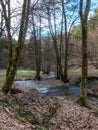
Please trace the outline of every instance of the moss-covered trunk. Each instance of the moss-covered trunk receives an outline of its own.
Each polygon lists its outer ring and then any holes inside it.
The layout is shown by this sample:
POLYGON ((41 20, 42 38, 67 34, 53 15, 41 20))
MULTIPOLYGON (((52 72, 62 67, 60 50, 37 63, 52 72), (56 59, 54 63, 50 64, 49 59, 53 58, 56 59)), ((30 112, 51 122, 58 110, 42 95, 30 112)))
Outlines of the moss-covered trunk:
POLYGON ((87 82, 88 68, 88 47, 87 43, 88 45, 87 40, 87 31, 88 33, 87 27, 88 15, 90 7, 90 0, 87 0, 86 3, 86 4, 84 12, 83 11, 83 6, 84 8, 83 4, 83 0, 80 0, 80 7, 79 9, 80 13, 79 11, 80 15, 81 22, 82 32, 82 70, 81 81, 80 96, 78 100, 78 101, 81 105, 86 106, 88 107, 87 98, 87 82))
POLYGON ((8 73, 4 84, 2 88, 2 90, 6 95, 8 93, 12 86, 14 78, 15 78, 16 71, 17 69, 11 66, 9 69, 9 73, 8 73))
POLYGON ((10 67, 12 64, 12 59, 13 55, 12 48, 12 38, 10 34, 8 36, 8 41, 7 42, 9 46, 8 55, 8 64, 7 68, 6 77, 7 77, 10 71, 10 67))
POLYGON ((61 62, 61 58, 60 58, 57 45, 57 41, 55 37, 53 39, 53 43, 56 55, 57 69, 57 77, 61 79, 63 82, 64 77, 63 74, 63 70, 61 62))
POLYGON ((82 27, 82 70, 81 83, 81 88, 80 95, 82 99, 83 97, 86 101, 87 95, 87 90, 86 92, 87 88, 87 79, 88 65, 88 56, 87 52, 88 54, 87 41, 87 29, 85 24, 83 24, 82 27))
POLYGON ((9 73, 7 74, 5 82, 2 88, 3 92, 5 92, 7 94, 11 88, 16 74, 17 70, 17 61, 23 45, 23 42, 21 41, 20 40, 17 44, 16 48, 15 49, 14 55, 13 56, 12 63, 9 67, 9 73))
MULTIPOLYGON (((26 30, 27 32, 28 19, 30 4, 30 0, 24 0, 22 14, 20 28, 18 40, 17 44, 15 48, 15 50, 13 54, 13 55, 12 59, 10 56, 11 59, 8 60, 12 60, 8 62, 11 64, 9 64, 6 76, 6 79, 4 84, 2 88, 2 91, 7 94, 11 88, 16 74, 17 68, 17 61, 20 53, 23 46, 23 44, 25 40, 26 30)), ((6 18, 5 21, 6 22, 7 22, 6 18)), ((11 42, 12 44, 12 39, 11 42)))

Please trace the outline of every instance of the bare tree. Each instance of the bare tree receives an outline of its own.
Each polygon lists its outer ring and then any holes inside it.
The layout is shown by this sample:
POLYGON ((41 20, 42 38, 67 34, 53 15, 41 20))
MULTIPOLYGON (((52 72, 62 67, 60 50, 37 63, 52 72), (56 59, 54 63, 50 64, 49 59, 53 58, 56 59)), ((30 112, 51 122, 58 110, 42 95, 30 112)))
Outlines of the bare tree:
POLYGON ((50 38, 48 34, 48 37, 45 38, 45 36, 42 40, 42 46, 43 44, 42 49, 42 70, 44 74, 49 74, 51 66, 52 59, 51 59, 53 52, 53 50, 51 46, 51 40, 50 42, 51 36, 50 38))
POLYGON ((46 15, 48 21, 49 29, 53 42, 53 44, 56 56, 56 66, 57 70, 56 68, 57 72, 57 78, 63 80, 63 70, 61 62, 61 59, 59 58, 61 58, 59 54, 58 42, 57 39, 57 32, 56 17, 56 6, 57 2, 54 0, 52 2, 43 0, 46 10, 47 14, 46 12, 47 17, 46 15), (52 23, 53 20, 53 25, 52 23))
POLYGON ((72 21, 71 19, 69 24, 68 19, 68 12, 69 12, 66 7, 67 6, 69 6, 71 2, 73 3, 73 1, 68 1, 61 0, 55 1, 57 0, 52 0, 52 2, 43 0, 47 11, 46 12, 48 13, 46 13, 49 25, 50 35, 51 33, 52 38, 55 51, 56 55, 56 60, 57 64, 56 62, 57 74, 57 78, 61 79, 64 82, 68 82, 68 49, 70 34, 71 29, 77 19, 77 17, 75 15, 76 12, 75 12, 77 8, 77 6, 76 6, 71 9, 70 10, 71 14, 70 17, 73 17, 72 21), (62 27, 58 27, 57 19, 59 15, 61 21, 60 26, 62 27), (57 13, 59 9, 60 11, 61 9, 61 12, 57 13), (58 31, 58 28, 59 28, 60 31, 58 31), (62 55, 63 53, 63 57, 62 55))
POLYGON ((63 17, 62 16, 63 22, 62 24, 65 24, 63 26, 65 27, 61 29, 65 30, 64 31, 64 33, 62 37, 64 38, 64 73, 63 71, 64 75, 64 82, 68 82, 68 58, 69 46, 69 42, 71 31, 72 28, 74 24, 78 18, 77 12, 76 14, 77 8, 78 6, 77 5, 79 4, 75 3, 73 2, 75 1, 69 0, 61 0, 62 15, 63 17), (67 9, 67 8, 65 7, 70 6, 70 4, 74 5, 68 10, 67 9), (74 3, 75 5, 72 4, 74 3), (67 21, 69 21, 70 19, 70 22, 67 21), (71 19, 70 18, 71 16, 71 19))
POLYGON ((80 96, 78 100, 78 101, 81 105, 88 106, 87 99, 87 90, 86 92, 87 88, 87 83, 88 69, 88 47, 87 40, 88 36, 87 38, 88 34, 88 27, 87 29, 88 15, 89 13, 91 0, 86 0, 86 5, 84 10, 84 2, 85 1, 81 0, 80 1, 79 11, 81 24, 82 32, 82 70, 81 81, 81 85, 80 96))
POLYGON ((36 72, 35 79, 36 79, 40 80, 40 76, 41 64, 41 16, 40 12, 41 8, 39 6, 41 5, 37 6, 37 2, 38 2, 37 0, 36 3, 32 6, 31 15, 31 22, 30 20, 31 24, 32 28, 33 26, 33 30, 31 36, 31 41, 33 45, 34 43, 34 47, 35 59, 36 72), (37 25, 36 23, 37 20, 37 25))

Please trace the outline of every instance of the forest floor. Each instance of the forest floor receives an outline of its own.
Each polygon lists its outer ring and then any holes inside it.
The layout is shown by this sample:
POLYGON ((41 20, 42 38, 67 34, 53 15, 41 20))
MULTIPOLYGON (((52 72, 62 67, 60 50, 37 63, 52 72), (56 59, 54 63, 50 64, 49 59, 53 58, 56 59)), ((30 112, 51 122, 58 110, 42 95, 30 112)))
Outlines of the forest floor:
POLYGON ((3 95, 1 91, 0 94, 0 130, 98 130, 98 109, 95 109, 93 106, 93 109, 89 109, 78 105, 76 102, 76 101, 64 96, 46 97, 41 95, 35 90, 31 88, 30 87, 25 89, 25 93, 24 90, 24 87, 23 90, 22 90, 22 86, 21 89, 22 93, 13 94, 3 95))
MULTIPOLYGON (((55 96, 51 97, 47 96, 44 96, 40 94, 34 89, 31 87, 24 87, 16 85, 14 85, 12 90, 11 91, 8 95, 4 95, 0 89, 0 130, 98 130, 98 108, 97 108, 93 106, 92 109, 90 109, 80 106, 76 102, 77 99, 75 98, 73 99, 69 97, 65 96, 55 96)), ((70 82, 73 83, 75 83, 73 82, 78 80, 75 80, 80 78, 77 75, 76 78, 73 75, 70 82)), ((55 82, 55 84, 58 84, 60 82, 55 82)), ((96 84, 96 89, 98 85, 98 84, 96 84)))

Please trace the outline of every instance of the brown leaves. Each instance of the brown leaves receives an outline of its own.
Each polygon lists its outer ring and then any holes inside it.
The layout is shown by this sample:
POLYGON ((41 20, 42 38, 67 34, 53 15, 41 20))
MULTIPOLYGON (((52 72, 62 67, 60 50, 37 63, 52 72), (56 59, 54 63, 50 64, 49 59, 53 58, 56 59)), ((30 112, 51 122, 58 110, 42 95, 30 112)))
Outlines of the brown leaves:
POLYGON ((34 129, 32 130, 37 130, 42 128, 47 130, 49 127, 49 130, 97 130, 98 128, 98 118, 96 110, 90 110, 84 107, 82 107, 80 106, 70 99, 67 99, 64 97, 57 96, 53 97, 48 97, 39 95, 35 90, 27 89, 30 91, 26 91, 18 101, 18 94, 14 96, 15 95, 10 95, 5 98, 2 95, 3 99, 1 99, 0 114, 0 130, 29 130, 34 129), (20 120, 22 119, 27 121, 24 123, 20 120), (21 119, 18 119, 16 118, 17 116, 21 119), (34 91, 34 95, 33 93, 34 91))
POLYGON ((98 118, 95 117, 92 111, 86 108, 78 106, 77 104, 74 104, 74 102, 70 100, 62 99, 57 99, 60 101, 61 105, 62 106, 58 109, 57 114, 55 118, 53 118, 53 122, 54 124, 53 129, 55 128, 56 130, 59 126, 61 130, 63 130, 64 125, 65 127, 65 129, 74 130, 97 130, 98 124, 98 118))
POLYGON ((31 130, 30 125, 31 124, 26 123, 28 124, 24 124, 18 120, 13 116, 10 116, 8 111, 10 111, 6 108, 5 110, 3 106, 0 106, 0 130, 31 130))

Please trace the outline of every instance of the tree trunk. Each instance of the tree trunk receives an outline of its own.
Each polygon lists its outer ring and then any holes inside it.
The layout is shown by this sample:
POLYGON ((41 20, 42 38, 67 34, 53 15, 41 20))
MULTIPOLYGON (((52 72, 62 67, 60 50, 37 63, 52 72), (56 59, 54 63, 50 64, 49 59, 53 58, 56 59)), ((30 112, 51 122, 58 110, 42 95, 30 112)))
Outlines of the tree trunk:
POLYGON ((62 11, 64 19, 64 25, 65 29, 64 27, 65 34, 64 37, 65 35, 64 41, 65 39, 65 46, 64 59, 64 75, 63 82, 66 82, 64 83, 68 82, 68 37, 67 30, 68 32, 67 27, 67 23, 66 16, 65 7, 64 0, 61 0, 62 6, 62 11))
POLYGON ((56 55, 57 67, 57 77, 61 79, 63 82, 64 77, 63 76, 63 71, 61 63, 61 61, 58 51, 57 45, 57 41, 54 37, 53 39, 53 42, 56 55))
POLYGON ((56 74, 56 78, 59 79, 60 79, 60 76, 59 67, 57 63, 56 74))
POLYGON ((11 64, 12 66, 12 58, 13 54, 12 49, 12 38, 10 34, 9 33, 7 42, 9 46, 9 48, 8 52, 9 50, 8 55, 8 64, 7 68, 6 77, 8 76, 10 69, 11 64))
POLYGON ((78 102, 79 104, 84 106, 89 107, 87 100, 87 83, 88 69, 88 52, 87 37, 87 31, 88 33, 87 28, 87 20, 90 7, 90 0, 87 0, 86 2, 86 6, 83 14, 83 0, 80 0, 80 7, 79 12, 80 10, 79 14, 80 13, 81 24, 82 28, 82 70, 81 81, 80 96, 78 100, 78 102))
POLYGON ((12 64, 10 65, 9 66, 9 73, 7 74, 5 82, 2 88, 2 91, 7 94, 11 88, 16 74, 17 68, 17 61, 22 48, 25 40, 26 30, 27 32, 28 19, 30 4, 30 0, 24 0, 22 13, 21 22, 20 30, 19 35, 18 41, 14 52, 12 62, 11 60, 12 64))
POLYGON ((9 67, 9 72, 7 76, 6 77, 5 83, 4 84, 2 88, 3 91, 5 91, 3 92, 7 94, 11 88, 16 74, 17 70, 17 61, 22 48, 24 41, 19 41, 17 44, 16 49, 15 47, 15 51, 13 56, 12 63, 9 67))
MULTIPOLYGON (((40 76, 41 62, 41 35, 40 33, 40 38, 39 42, 36 36, 36 33, 35 24, 33 10, 32 12, 32 16, 33 30, 33 35, 34 41, 33 39, 34 45, 34 50, 35 56, 35 60, 36 72, 35 79, 40 80, 40 76)), ((41 30, 40 28, 40 32, 41 34, 41 30)))
POLYGON ((87 87, 87 79, 88 65, 88 53, 87 55, 88 51, 88 49, 87 45, 88 47, 87 42, 87 29, 85 24, 83 24, 82 27, 82 70, 81 83, 81 87, 80 96, 85 99, 87 98, 87 91, 86 93, 87 87))

